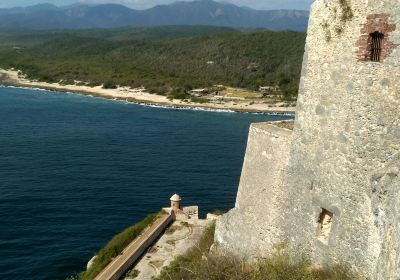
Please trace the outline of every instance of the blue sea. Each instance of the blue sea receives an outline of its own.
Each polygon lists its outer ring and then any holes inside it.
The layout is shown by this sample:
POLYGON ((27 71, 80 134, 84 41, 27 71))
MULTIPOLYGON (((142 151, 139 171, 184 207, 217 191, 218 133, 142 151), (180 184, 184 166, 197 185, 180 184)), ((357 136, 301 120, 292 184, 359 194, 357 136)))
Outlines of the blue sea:
POLYGON ((200 205, 201 215, 216 209, 227 210, 233 207, 238 186, 250 123, 291 118, 287 116, 184 110, 157 108, 75 94, 59 93, 30 89, 0 88, 0 280, 42 279, 63 280, 68 276, 84 269, 88 260, 111 238, 125 228, 139 221, 149 214, 169 205, 169 197, 178 192, 183 198, 183 205, 200 205))

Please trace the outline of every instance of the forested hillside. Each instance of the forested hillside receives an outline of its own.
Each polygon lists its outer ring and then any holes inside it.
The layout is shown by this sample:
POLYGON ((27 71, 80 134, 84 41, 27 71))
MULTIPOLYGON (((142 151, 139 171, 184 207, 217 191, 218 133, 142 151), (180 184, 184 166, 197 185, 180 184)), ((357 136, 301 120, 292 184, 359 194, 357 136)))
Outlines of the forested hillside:
POLYGON ((0 67, 20 69, 30 78, 42 81, 72 83, 76 80, 95 85, 105 84, 109 87, 120 85, 135 87, 142 85, 153 92, 164 93, 178 89, 210 86, 216 84, 255 89, 263 85, 280 85, 286 95, 296 95, 298 86, 305 39, 305 33, 260 31, 245 32, 226 28, 204 27, 176 27, 159 27, 135 29, 69 31, 23 33, 0 33, 0 67))

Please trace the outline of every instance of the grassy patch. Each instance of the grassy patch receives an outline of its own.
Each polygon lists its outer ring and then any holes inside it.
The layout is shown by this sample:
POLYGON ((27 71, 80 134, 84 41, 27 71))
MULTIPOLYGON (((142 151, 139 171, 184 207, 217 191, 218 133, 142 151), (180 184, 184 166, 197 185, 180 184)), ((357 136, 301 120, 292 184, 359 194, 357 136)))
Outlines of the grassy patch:
POLYGON ((158 218, 161 213, 156 213, 148 216, 142 221, 126 229, 121 233, 115 236, 104 248, 100 250, 90 269, 83 272, 79 275, 79 280, 89 280, 93 279, 117 256, 136 238, 149 226, 158 218))
POLYGON ((230 88, 227 88, 220 93, 220 95, 227 97, 240 98, 261 98, 262 96, 263 95, 259 92, 244 89, 240 88, 234 88, 228 87, 230 88))
POLYGON ((214 235, 215 225, 211 225, 206 231, 199 243, 184 255, 177 258, 167 267, 163 269, 159 277, 155 278, 157 280, 241 280, 245 279, 248 280, 347 280, 364 279, 352 274, 351 274, 347 268, 339 266, 330 268, 320 269, 313 268, 307 258, 301 258, 295 263, 283 245, 277 246, 276 251, 270 258, 260 260, 255 263, 248 263, 239 258, 214 253, 210 255, 210 249, 214 241, 214 235))
POLYGON ((208 103, 209 101, 208 99, 200 97, 192 97, 190 98, 192 102, 197 103, 203 104, 204 103, 208 103))
MULTIPOLYGON (((221 216, 226 213, 225 211, 218 209, 216 209, 212 211, 211 214, 219 216, 221 216)), ((253 102, 252 102, 253 104, 255 103, 253 102)))
POLYGON ((131 271, 128 276, 132 279, 134 279, 138 277, 140 273, 140 271, 136 269, 135 269, 131 271))

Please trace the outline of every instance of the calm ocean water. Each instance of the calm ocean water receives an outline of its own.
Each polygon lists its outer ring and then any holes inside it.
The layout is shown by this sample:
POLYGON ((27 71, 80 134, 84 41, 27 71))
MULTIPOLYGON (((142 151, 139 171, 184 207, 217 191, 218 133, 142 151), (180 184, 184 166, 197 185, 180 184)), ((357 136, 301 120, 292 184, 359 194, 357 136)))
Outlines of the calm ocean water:
POLYGON ((277 116, 165 109, 142 106, 78 95, 12 88, 0 88, 0 279, 61 280, 74 273, 83 270, 88 260, 115 234, 168 204, 170 195, 176 192, 182 196, 184 205, 196 204, 200 206, 202 214, 215 209, 227 210, 234 205, 246 143, 249 123, 290 118, 283 116, 277 116))

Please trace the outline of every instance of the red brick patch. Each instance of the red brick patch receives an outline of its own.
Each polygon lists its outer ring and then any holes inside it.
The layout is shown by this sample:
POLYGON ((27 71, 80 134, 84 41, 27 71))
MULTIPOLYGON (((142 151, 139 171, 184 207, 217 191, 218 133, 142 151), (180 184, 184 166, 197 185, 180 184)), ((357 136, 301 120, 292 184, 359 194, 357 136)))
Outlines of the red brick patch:
POLYGON ((382 13, 380 14, 372 14, 367 16, 367 22, 362 25, 361 31, 361 35, 359 39, 356 44, 359 48, 357 54, 357 60, 363 62, 370 61, 371 53, 371 38, 370 34, 377 32, 382 33, 384 36, 382 44, 382 50, 380 58, 380 62, 383 62, 385 58, 389 56, 395 48, 399 46, 399 44, 395 44, 389 40, 390 34, 392 32, 396 29, 396 25, 389 22, 390 14, 386 13, 382 13))

